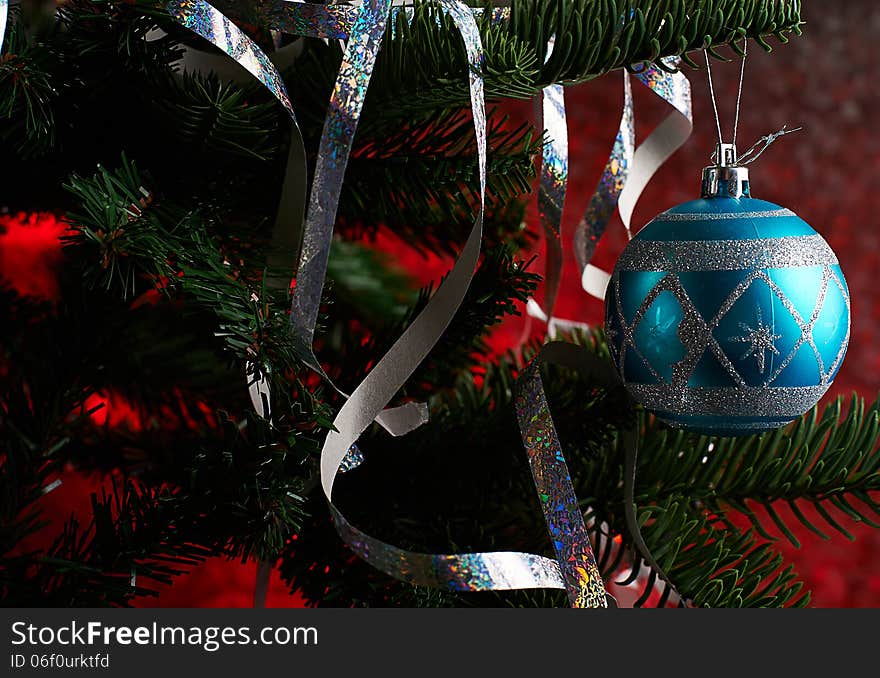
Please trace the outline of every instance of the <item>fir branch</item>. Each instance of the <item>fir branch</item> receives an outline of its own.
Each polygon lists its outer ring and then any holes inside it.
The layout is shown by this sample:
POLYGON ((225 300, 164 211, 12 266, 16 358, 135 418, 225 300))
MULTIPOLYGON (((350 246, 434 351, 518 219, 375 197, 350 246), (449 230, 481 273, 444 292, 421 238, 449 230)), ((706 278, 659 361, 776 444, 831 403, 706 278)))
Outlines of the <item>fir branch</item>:
POLYGON ((278 152, 278 110, 273 101, 258 102, 253 100, 253 91, 258 86, 242 87, 236 84, 221 82, 215 73, 204 74, 185 72, 179 77, 170 77, 165 85, 168 96, 157 103, 168 119, 166 124, 181 141, 198 149, 210 151, 216 156, 227 154, 238 160, 245 159, 265 162, 275 157, 278 152))
MULTIPOLYGON (((473 124, 468 114, 448 111, 417 125, 401 126, 382 137, 362 137, 353 153, 340 205, 343 232, 354 238, 364 229, 369 235, 381 224, 417 248, 453 254, 467 235, 477 209, 479 182, 473 124)), ((534 158, 541 149, 529 124, 510 129, 507 118, 489 112, 487 131, 488 161, 486 219, 498 226, 487 229, 487 240, 490 246, 509 241, 521 223, 512 207, 520 197, 529 193, 535 174, 534 158)))
POLYGON ((68 215, 73 232, 65 236, 64 243, 70 256, 92 262, 83 273, 88 286, 108 289, 118 287, 123 299, 129 299, 144 291, 143 279, 156 281, 173 276, 178 272, 168 255, 177 251, 193 228, 192 215, 184 214, 179 217, 172 217, 153 204, 154 196, 144 185, 135 165, 123 155, 120 168, 114 171, 98 166, 98 172, 90 178, 73 174, 65 187, 79 203, 68 215), (166 219, 174 225, 169 228, 165 226, 166 219))
POLYGON ((846 413, 841 397, 821 410, 817 406, 791 426, 758 436, 720 439, 675 434, 654 422, 648 422, 641 460, 654 492, 686 493, 718 513, 733 510, 745 514, 766 537, 774 538, 749 504, 761 505, 774 525, 797 547, 798 541, 774 508, 777 502, 788 503, 801 523, 813 531, 823 534, 796 506, 799 501, 813 504, 832 528, 846 535, 847 531, 829 516, 826 505, 833 505, 847 513, 853 520, 870 522, 878 514, 876 506, 861 500, 880 488, 880 455, 877 450, 880 433, 880 399, 867 407, 863 400, 854 396, 846 413), (847 497, 859 498, 859 508, 854 507, 847 497))
POLYGON ((110 491, 92 495, 92 520, 83 527, 76 517, 71 517, 45 554, 31 553, 4 560, 4 573, 14 585, 3 586, 2 603, 9 606, 40 605, 56 607, 126 605, 134 595, 155 594, 154 590, 143 584, 144 579, 167 584, 177 575, 213 554, 209 549, 188 541, 197 531, 197 523, 187 524, 186 517, 174 510, 173 493, 166 490, 148 490, 135 484, 112 482, 110 491))
MULTIPOLYGON (((720 522, 710 513, 688 501, 685 495, 666 496, 660 503, 642 508, 639 515, 643 535, 658 563, 675 583, 678 590, 690 603, 699 607, 777 607, 802 606, 808 603, 810 595, 803 593, 803 585, 791 567, 786 568, 782 557, 765 541, 759 540, 752 531, 742 532, 720 522)), ((647 600, 659 578, 637 554, 631 565, 631 574, 620 583, 631 583, 634 574, 648 572, 642 593, 635 606, 642 606, 647 600)), ((623 543, 630 544, 628 535, 624 534, 623 543)), ((610 577, 615 573, 606 570, 603 574, 610 577)))
POLYGON ((74 60, 71 64, 82 79, 76 86, 114 86, 120 78, 127 79, 148 76, 165 70, 182 57, 182 51, 175 39, 161 33, 153 34, 148 41, 146 37, 157 29, 172 23, 166 12, 150 0, 69 0, 57 8, 59 20, 66 28, 62 41, 63 47, 62 58, 74 60))
POLYGON ((172 295, 184 304, 183 311, 211 315, 215 318, 214 335, 222 341, 226 352, 252 380, 267 379, 278 426, 299 425, 294 414, 292 422, 287 419, 298 404, 312 412, 316 406, 313 394, 302 385, 299 376, 303 371, 289 327, 287 290, 268 290, 263 283, 264 254, 254 241, 244 244, 232 239, 224 241, 208 234, 207 225, 197 214, 154 199, 144 187, 135 166, 124 158, 121 168, 113 172, 101 168, 92 178, 73 177, 68 189, 80 199, 80 207, 69 216, 74 232, 65 239, 69 256, 82 260, 85 280, 117 291, 126 300, 136 291, 155 290, 159 282, 165 294, 172 295))
MULTIPOLYGON (((766 38, 771 35, 786 43, 788 33, 800 33, 800 0, 716 0, 710 5, 697 0, 646 0, 635 5, 627 0, 512 0, 510 21, 493 24, 488 11, 478 21, 485 53, 484 75, 487 98, 530 98, 554 81, 569 84, 582 82, 620 68, 632 67, 668 56, 681 55, 695 68, 696 64, 686 55, 689 51, 707 48, 715 58, 724 58, 716 49, 747 37, 755 40, 764 50, 772 49, 766 38), (552 55, 546 59, 548 45, 552 36, 556 37, 552 55)), ((364 114, 364 122, 384 117, 410 119, 419 112, 465 106, 469 98, 466 79, 467 63, 461 40, 442 40, 437 36, 457 34, 450 18, 431 0, 417 0, 410 24, 400 15, 394 31, 387 31, 376 65, 364 114)), ((311 61, 312 80, 307 91, 329 94, 328 86, 338 69, 339 47, 330 45, 323 68, 311 61)))
POLYGON ((188 510, 203 515, 202 528, 230 558, 265 560, 274 559, 294 532, 299 530, 306 515, 303 507, 306 484, 313 470, 312 465, 318 450, 315 426, 285 437, 279 436, 271 422, 249 412, 241 422, 228 418, 222 422, 220 445, 202 446, 185 457, 187 463, 177 466, 185 472, 175 479, 188 504, 188 510))
POLYGON ((27 36, 22 26, 20 8, 14 7, 9 11, 7 32, 0 60, 0 120, 6 119, 0 137, 4 143, 12 144, 23 157, 39 155, 51 147, 55 139, 55 120, 53 104, 57 94, 52 75, 48 67, 49 55, 42 45, 36 44, 27 36))

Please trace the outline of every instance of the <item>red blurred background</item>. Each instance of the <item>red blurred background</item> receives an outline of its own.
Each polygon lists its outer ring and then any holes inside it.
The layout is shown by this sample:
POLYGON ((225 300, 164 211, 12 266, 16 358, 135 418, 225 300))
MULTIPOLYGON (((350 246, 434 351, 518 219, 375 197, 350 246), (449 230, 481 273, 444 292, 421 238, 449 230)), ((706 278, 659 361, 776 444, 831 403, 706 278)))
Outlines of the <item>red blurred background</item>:
MULTIPOLYGON (((852 295, 853 327, 848 356, 826 400, 855 391, 872 401, 880 388, 880 353, 873 352, 880 339, 880 295, 874 285, 880 265, 880 234, 870 227, 878 206, 872 181, 880 166, 880 142, 872 124, 877 122, 880 99, 873 79, 872 42, 880 32, 880 7, 872 0, 851 0, 845 3, 804 3, 804 35, 766 55, 753 44, 747 66, 738 143, 743 150, 756 139, 785 125, 805 127, 803 131, 779 141, 752 168, 752 195, 792 208, 826 238, 840 258, 852 295)), ((796 549, 782 539, 778 545, 813 591, 812 605, 820 607, 880 607, 880 578, 869 565, 880 560, 880 531, 840 518, 855 538, 854 542, 830 529, 828 542, 802 527, 794 528, 802 548, 796 549)), ((593 82, 566 89, 572 161, 564 227, 569 235, 585 209, 601 173, 616 132, 622 98, 621 73, 615 72, 593 82)), ((713 149, 715 129, 704 71, 686 71, 693 84, 695 131, 688 143, 664 166, 646 190, 636 210, 633 224, 636 229, 662 210, 695 197, 699 190, 700 171, 713 149)), ((50 215, 0 217, 0 274, 22 293, 51 298, 55 291, 54 267, 59 257, 58 236, 64 227, 50 215)), ((138 601, 143 606, 182 607, 239 607, 252 605, 256 565, 212 559, 162 589, 159 596, 138 601)), ((88 495, 102 481, 70 472, 63 477, 63 484, 44 498, 46 517, 61 520, 71 512, 88 510, 88 495)), ((580 292, 574 259, 569 255, 557 311, 559 317, 594 324, 602 322, 602 304, 580 292)), ((420 282, 434 281, 447 271, 450 261, 439 259, 426 261, 390 236, 380 236, 377 246, 391 253, 420 282)), ((728 135, 732 128, 739 66, 737 61, 712 65, 723 128, 728 135)), ((635 84, 638 139, 643 139, 667 112, 659 98, 635 84)), ((622 227, 614 221, 593 262, 609 271, 626 241, 622 227)), ((137 425, 133 410, 109 397, 101 425, 137 425)), ((524 322, 516 317, 493 334, 492 347, 499 351, 517 344, 524 322)), ((273 572, 267 602, 269 606, 300 606, 300 598, 289 593, 273 572)), ((532 116, 532 103, 505 104, 514 121, 532 116)))

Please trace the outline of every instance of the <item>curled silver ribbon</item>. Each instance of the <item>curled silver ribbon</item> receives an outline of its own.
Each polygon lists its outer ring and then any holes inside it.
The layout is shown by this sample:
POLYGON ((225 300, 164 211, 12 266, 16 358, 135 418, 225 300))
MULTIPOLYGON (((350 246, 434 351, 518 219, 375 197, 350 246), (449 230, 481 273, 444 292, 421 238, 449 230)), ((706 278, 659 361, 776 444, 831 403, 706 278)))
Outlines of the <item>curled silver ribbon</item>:
MULTIPOLYGON (((263 3, 271 17, 274 25, 283 31, 302 36, 329 39, 348 39, 357 17, 357 7, 352 5, 337 3, 319 4, 303 2, 296 0, 282 0, 279 7, 277 0, 263 3)), ((475 16, 481 16, 486 11, 491 12, 493 25, 510 18, 510 7, 496 7, 488 8, 471 8, 475 16)), ((415 13, 412 5, 397 5, 391 8, 389 21, 394 32, 398 16, 403 14, 409 23, 415 13)))
MULTIPOLYGON (((585 323, 555 317, 554 313, 561 283, 564 261, 562 243, 562 219, 569 175, 569 156, 567 118, 565 105, 564 86, 554 83, 542 89, 540 98, 542 125, 548 137, 542 149, 542 153, 538 192, 538 213, 545 239, 544 307, 533 298, 528 299, 526 306, 526 321, 519 342, 520 347, 528 340, 531 328, 531 319, 535 318, 547 324, 547 335, 552 339, 560 328, 565 330, 589 328, 585 323)), ((555 42, 555 37, 549 42, 545 62, 551 57, 555 42)))
MULTIPOLYGON (((618 201, 618 209, 625 227, 630 233, 632 215, 636 204, 644 189, 656 172, 676 150, 682 146, 692 132, 693 124, 691 88, 688 80, 682 71, 669 72, 652 64, 644 67, 635 74, 636 79, 669 104, 673 110, 633 153, 630 171, 618 201)), ((662 60, 669 69, 677 68, 680 63, 680 57, 670 57, 662 60)))
POLYGON ((365 97, 386 25, 391 0, 365 0, 361 6, 351 30, 324 124, 308 211, 300 260, 296 275, 296 285, 291 306, 291 324, 307 363, 320 374, 325 373, 315 355, 312 347, 342 183, 353 143, 365 97))
POLYGON ((593 296, 604 300, 604 292, 610 277, 607 273, 589 263, 617 205, 631 166, 635 143, 635 126, 632 91, 629 74, 623 70, 624 94, 623 110, 618 132, 610 155, 596 190, 581 220, 575 230, 573 246, 581 277, 582 289, 593 296))
POLYGON ((588 534, 552 418, 540 373, 541 363, 554 363, 588 372, 590 377, 599 377, 602 386, 615 386, 620 382, 611 366, 582 347, 563 342, 553 342, 545 345, 517 381, 515 402, 519 426, 545 519, 572 607, 608 607, 608 596, 592 550, 588 534))
MULTIPOLYGON (((291 143, 280 203, 273 238, 277 244, 292 247, 297 238, 305 190, 304 181, 307 174, 306 159, 303 141, 294 110, 279 72, 264 52, 228 18, 204 0, 172 0, 165 5, 169 15, 182 25, 205 39, 223 51, 264 85, 284 107, 291 120, 291 143)), ((250 363, 245 369, 249 380, 249 393, 256 411, 263 417, 269 417, 268 384, 261 369, 250 363)), ((290 260, 282 254, 281 261, 275 260, 275 264, 290 260)), ((277 280, 272 284, 279 285, 277 280)))
MULTIPOLYGON (((631 238, 631 219, 634 208, 645 187, 659 167, 688 139, 693 127, 691 88, 687 77, 680 71, 672 73, 650 64, 635 74, 636 78, 670 105, 674 109, 639 147, 635 149, 635 126, 633 102, 629 73, 624 71, 624 106, 618 133, 611 153, 595 193, 575 232, 574 249, 580 272, 582 289, 592 296, 604 300, 610 274, 589 263, 616 207, 619 212, 624 225, 631 238)), ((680 57, 668 57, 662 60, 668 68, 676 68, 680 62, 680 57)))
MULTIPOLYGON (((312 350, 312 343, 343 176, 378 46, 385 29, 386 12, 380 23, 373 20, 378 4, 375 0, 362 5, 352 26, 349 44, 331 101, 321 143, 309 210, 304 229, 302 253, 296 279, 291 320, 300 349, 308 364, 326 377, 312 350), (361 53, 374 54, 372 58, 361 59, 361 53), (375 44, 365 51, 362 43, 375 44), (361 83, 359 87, 349 86, 354 80, 361 83)), ((299 226, 305 186, 297 186, 306 176, 305 151, 294 111, 281 76, 264 52, 228 18, 204 0, 171 0, 166 6, 171 17, 224 51, 255 77, 278 99, 290 116, 292 127, 291 146, 273 238, 275 245, 294 251, 299 245, 299 226)), ((427 407, 420 403, 408 403, 377 414, 377 421, 393 435, 401 435, 427 421, 427 407)), ((262 416, 269 416, 269 411, 257 397, 264 385, 262 374, 248 365, 252 403, 262 416)), ((290 256, 283 253, 274 256, 273 265, 290 262, 290 256)), ((267 281, 277 287, 277 279, 267 281)), ((344 397, 348 395, 333 385, 344 397)))
POLYGON ((463 299, 477 264, 482 230, 482 206, 485 194, 486 156, 485 108, 483 91, 481 42, 472 10, 457 0, 441 0, 441 6, 453 20, 464 38, 470 69, 469 75, 472 109, 477 141, 480 184, 481 208, 464 248, 455 265, 422 312, 352 394, 334 421, 335 430, 328 434, 321 456, 322 484, 339 534, 360 557, 390 575, 413 584, 436 586, 456 590, 477 590, 527 588, 562 588, 564 584, 557 562, 539 555, 513 552, 454 554, 432 554, 407 551, 373 538, 351 525, 332 503, 333 484, 341 465, 361 434, 415 369, 442 334, 463 299))
MULTIPOLYGON (((302 239, 302 246, 291 307, 291 326, 298 349, 305 363, 321 375, 344 397, 350 397, 337 387, 327 375, 314 353, 314 335, 343 180, 368 86, 385 31, 392 0, 364 0, 358 10, 348 36, 348 40, 325 120, 302 239)), ((428 418, 427 404, 421 403, 408 403, 399 407, 376 413, 376 420, 393 435, 402 435, 426 422, 428 418)))
MULTIPOLYGON (((506 552, 460 554, 432 554, 409 552, 372 537, 353 527, 332 503, 332 490, 336 475, 357 465, 363 457, 355 442, 372 422, 392 413, 386 429, 404 431, 422 422, 411 413, 383 410, 442 335, 465 296, 477 263, 480 247, 486 180, 486 127, 482 72, 483 53, 473 10, 457 0, 439 0, 441 8, 452 18, 464 40, 470 66, 469 81, 478 152, 481 206, 459 260, 421 313, 349 397, 338 414, 322 450, 320 464, 322 486, 339 535, 360 557, 388 574, 411 583, 463 590, 494 590, 520 588, 565 588, 573 606, 606 606, 608 602, 549 413, 535 362, 518 386, 517 408, 530 463, 558 560, 528 553, 506 552)), ((369 79, 388 19, 392 0, 369 0, 360 7, 348 33, 349 41, 326 120, 312 196, 294 302, 294 324, 316 368, 320 370, 311 346, 341 182, 369 79)), ((285 105, 295 125, 295 116, 279 76, 263 53, 225 17, 203 0, 174 0, 168 10, 182 23, 224 50, 257 77, 285 105)), ((259 380, 250 388, 256 409, 268 416, 268 394, 259 380)), ((540 360, 551 360, 554 355, 577 347, 545 349, 540 360)))
MULTIPOLYGON (((513 588, 565 588, 557 561, 533 554, 507 552, 445 555, 412 553, 368 536, 349 523, 332 503, 332 488, 336 475, 357 463, 360 453, 355 444, 362 432, 374 421, 445 330, 464 297, 477 264, 481 240, 486 168, 486 125, 482 74, 482 48, 472 11, 457 0, 441 0, 441 7, 452 17, 464 39, 470 66, 470 87, 479 161, 481 207, 459 260, 423 310, 385 356, 375 366, 342 407, 325 442, 320 461, 322 485, 339 535, 358 555, 386 573, 409 582, 463 590, 479 590, 513 588)), ((370 74, 361 61, 374 62, 390 7, 390 0, 362 4, 349 36, 348 65, 343 64, 330 112, 336 118, 325 126, 322 152, 333 153, 333 142, 348 148, 370 74)), ((236 59, 251 49, 231 49, 227 35, 237 36, 237 30, 220 13, 201 0, 178 2, 172 3, 179 21, 211 40, 236 59)), ((336 157, 325 161, 326 172, 342 174, 336 157)), ((252 388, 255 399, 268 400, 259 383, 252 388)), ((258 75, 264 84, 276 82, 268 73, 258 75)), ((315 190, 326 190, 326 184, 315 183, 315 190)), ((320 241, 315 250, 304 255, 320 253, 320 241)), ((301 274, 296 281, 298 291, 302 283, 301 274)))
MULTIPOLYGON (((551 324, 560 286, 563 263, 563 255, 561 235, 562 220, 568 179, 568 134, 563 85, 553 84, 544 88, 541 93, 543 126, 550 137, 542 150, 542 160, 538 194, 538 212, 545 236, 546 249, 545 254, 544 305, 543 312, 551 324)), ((555 41, 551 41, 548 47, 547 59, 551 55, 555 41)))
POLYGON ((322 484, 339 535, 361 558, 390 575, 410 583, 459 590, 492 590, 522 588, 566 588, 572 607, 605 607, 608 603, 603 582, 595 562, 584 523, 557 440, 545 437, 546 426, 552 427, 546 401, 528 395, 544 394, 535 365, 518 389, 517 405, 531 468, 557 556, 556 561, 535 554, 508 552, 457 554, 429 554, 404 550, 370 536, 353 526, 331 502, 334 481, 347 456, 355 450, 357 439, 419 364, 444 331, 465 294, 477 262, 482 226, 482 202, 484 198, 486 167, 485 112, 481 71, 483 50, 472 11, 457 0, 441 0, 441 6, 453 18, 465 41, 470 67, 471 100, 478 145, 481 197, 481 209, 459 260, 422 313, 343 405, 325 442, 321 457, 322 484))

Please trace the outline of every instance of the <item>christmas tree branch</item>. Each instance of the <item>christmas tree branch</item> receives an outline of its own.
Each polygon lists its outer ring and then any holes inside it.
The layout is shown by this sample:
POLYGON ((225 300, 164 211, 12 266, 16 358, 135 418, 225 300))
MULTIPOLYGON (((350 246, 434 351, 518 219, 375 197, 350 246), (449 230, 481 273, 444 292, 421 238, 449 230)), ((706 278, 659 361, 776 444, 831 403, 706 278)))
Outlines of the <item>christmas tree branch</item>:
POLYGON ((685 493, 720 513, 732 509, 746 515, 765 537, 774 539, 750 504, 762 506, 769 520, 797 547, 799 542, 774 507, 777 502, 788 504, 796 518, 812 531, 825 535, 797 506, 798 502, 809 502, 829 526, 848 537, 848 533, 828 512, 826 505, 834 506, 854 520, 872 523, 871 515, 878 516, 877 505, 870 500, 870 493, 880 489, 880 455, 876 454, 880 429, 880 400, 867 407, 863 400, 854 396, 845 414, 841 397, 821 410, 817 406, 791 426, 759 436, 740 438, 714 439, 675 433, 653 422, 646 427, 641 460, 644 485, 657 493, 685 493), (853 506, 849 497, 859 499, 858 507, 853 506))

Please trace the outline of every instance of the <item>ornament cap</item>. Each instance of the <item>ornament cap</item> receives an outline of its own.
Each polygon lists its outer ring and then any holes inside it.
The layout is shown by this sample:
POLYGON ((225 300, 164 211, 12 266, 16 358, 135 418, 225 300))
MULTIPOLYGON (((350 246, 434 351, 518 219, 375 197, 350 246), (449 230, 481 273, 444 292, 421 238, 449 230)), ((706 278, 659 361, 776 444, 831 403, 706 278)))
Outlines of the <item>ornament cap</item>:
POLYGON ((709 198, 728 197, 733 198, 750 197, 749 172, 747 167, 737 165, 737 151, 734 144, 720 143, 716 145, 715 156, 716 164, 703 169, 702 177, 701 198, 709 198))

